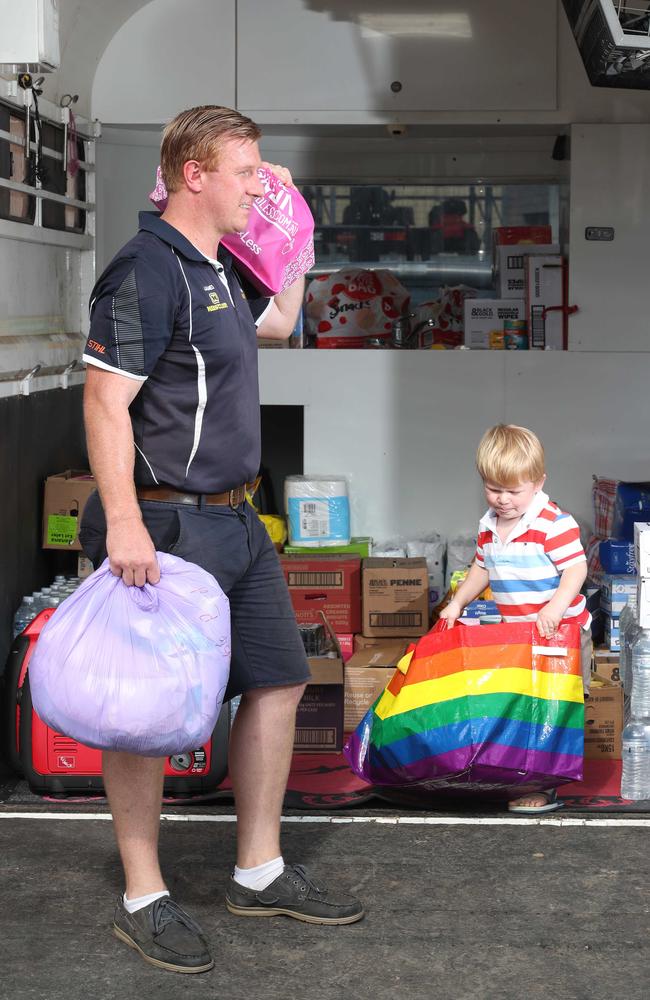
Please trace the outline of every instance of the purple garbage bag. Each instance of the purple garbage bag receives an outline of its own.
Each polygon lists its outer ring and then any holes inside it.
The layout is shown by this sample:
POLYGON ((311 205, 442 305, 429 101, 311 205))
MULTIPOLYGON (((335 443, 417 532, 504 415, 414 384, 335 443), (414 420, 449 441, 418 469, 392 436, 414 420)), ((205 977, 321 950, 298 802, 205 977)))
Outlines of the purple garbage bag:
POLYGON ((91 747, 158 757, 198 748, 210 739, 220 710, 229 675, 230 657, 230 603, 213 576, 198 566, 171 555, 158 552, 161 579, 155 586, 129 587, 111 573, 107 559, 55 612, 41 633, 28 670, 34 708, 42 721, 53 729, 91 747))

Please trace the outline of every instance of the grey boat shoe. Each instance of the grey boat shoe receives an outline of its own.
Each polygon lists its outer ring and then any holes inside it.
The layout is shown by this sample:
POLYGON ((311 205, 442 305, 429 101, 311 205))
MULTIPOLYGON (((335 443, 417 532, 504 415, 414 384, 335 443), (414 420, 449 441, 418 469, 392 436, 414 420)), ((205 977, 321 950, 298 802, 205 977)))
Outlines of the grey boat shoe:
POLYGON ((199 925, 174 901, 168 895, 157 899, 147 906, 132 913, 127 911, 121 898, 117 902, 114 918, 113 931, 116 936, 138 952, 144 960, 157 967, 180 973, 199 973, 208 971, 213 968, 214 963, 209 952, 207 942, 199 925))
POLYGON ((348 893, 332 893, 325 887, 317 884, 301 865, 287 865, 281 874, 264 890, 252 890, 239 884, 231 877, 226 892, 226 907, 232 913, 239 916, 267 917, 277 915, 285 915, 305 922, 323 924, 348 924, 360 920, 365 912, 360 901, 348 893))

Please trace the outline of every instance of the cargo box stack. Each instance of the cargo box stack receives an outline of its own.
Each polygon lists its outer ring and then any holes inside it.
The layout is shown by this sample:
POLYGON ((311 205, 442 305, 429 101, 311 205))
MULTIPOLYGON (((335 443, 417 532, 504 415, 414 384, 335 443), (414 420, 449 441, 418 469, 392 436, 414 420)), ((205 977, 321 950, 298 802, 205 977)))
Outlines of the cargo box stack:
POLYGON ((631 598, 636 598, 638 578, 634 547, 635 523, 650 520, 650 482, 624 482, 613 479, 594 477, 592 488, 595 528, 595 533, 587 548, 590 580, 600 591, 600 610, 604 623, 604 644, 609 651, 618 652, 620 648, 620 613, 631 598))
POLYGON ((643 521, 636 518, 633 529, 635 561, 638 573, 638 580, 635 598, 622 619, 622 639, 624 650, 621 665, 624 680, 625 696, 625 727, 622 738, 622 772, 621 797, 635 801, 650 799, 650 521, 643 521))

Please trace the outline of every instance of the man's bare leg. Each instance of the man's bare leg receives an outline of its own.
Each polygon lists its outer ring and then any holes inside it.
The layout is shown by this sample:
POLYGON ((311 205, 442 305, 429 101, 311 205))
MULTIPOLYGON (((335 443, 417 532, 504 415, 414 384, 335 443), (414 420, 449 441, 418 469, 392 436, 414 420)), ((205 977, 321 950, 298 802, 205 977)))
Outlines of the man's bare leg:
POLYGON ((229 754, 229 772, 234 791, 237 816, 237 865, 241 868, 252 868, 280 856, 280 822, 283 802, 292 756, 296 708, 304 690, 304 685, 254 689, 243 696, 233 724, 229 754))
MULTIPOLYGON (((280 857, 280 824, 283 800, 291 761, 295 722, 295 709, 305 687, 301 686, 261 689, 247 693, 237 713, 231 738, 230 773, 235 795, 238 826, 237 866, 241 869, 255 868, 280 857)), ((310 923, 343 924, 356 922, 364 916, 363 905, 350 894, 331 889, 313 881, 302 866, 289 864, 268 886, 268 890, 250 888, 231 878, 226 893, 226 908, 237 916, 260 917, 283 915, 310 923)))
POLYGON ((158 844, 163 783, 164 758, 150 758, 119 752, 104 752, 103 757, 104 784, 112 814, 116 838, 125 874, 127 898, 134 899, 166 888, 159 866, 158 853, 158 844))

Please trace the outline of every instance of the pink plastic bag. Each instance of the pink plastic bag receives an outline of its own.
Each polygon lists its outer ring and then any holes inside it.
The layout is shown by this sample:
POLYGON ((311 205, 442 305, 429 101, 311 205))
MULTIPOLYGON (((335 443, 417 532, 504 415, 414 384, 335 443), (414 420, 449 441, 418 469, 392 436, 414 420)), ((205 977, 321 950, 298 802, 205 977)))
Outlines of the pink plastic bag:
POLYGON ((156 586, 128 587, 111 573, 107 560, 56 611, 42 631, 28 669, 34 708, 44 724, 86 745, 100 749, 125 751, 155 758, 198 748, 209 740, 219 714, 230 671, 230 626, 229 603, 214 577, 196 565, 165 553, 157 553, 162 578, 156 586))
MULTIPOLYGON (((307 203, 297 189, 287 187, 268 169, 260 168, 258 173, 266 192, 253 202, 246 231, 225 236, 220 241, 239 262, 244 273, 264 295, 273 295, 288 287, 313 267, 315 258, 313 237, 314 221, 307 203)), ((156 185, 149 197, 159 210, 165 210, 168 194, 158 166, 156 177, 156 185)))

